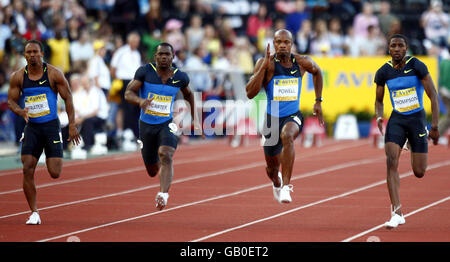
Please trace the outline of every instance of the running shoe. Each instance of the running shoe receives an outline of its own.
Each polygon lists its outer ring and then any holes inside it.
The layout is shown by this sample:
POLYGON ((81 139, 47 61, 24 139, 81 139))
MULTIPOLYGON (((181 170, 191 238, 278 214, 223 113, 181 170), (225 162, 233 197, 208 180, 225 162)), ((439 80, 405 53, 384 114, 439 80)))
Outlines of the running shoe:
POLYGON ((387 227, 389 229, 395 228, 399 225, 405 224, 405 217, 404 219, 403 214, 401 215, 395 214, 397 213, 392 213, 391 219, 385 223, 385 227, 387 227))
POLYGON ((285 185, 281 188, 280 192, 279 201, 281 203, 288 203, 292 202, 292 199, 290 195, 290 192, 293 192, 293 185, 289 184, 290 185, 285 185))
POLYGON ((156 203, 156 207, 158 210, 162 210, 167 204, 168 198, 169 198, 169 194, 168 193, 158 192, 155 199, 156 203))
POLYGON ((41 220, 38 212, 32 212, 32 213, 29 218, 26 222, 27 225, 37 225, 41 224, 41 220))
POLYGON ((283 180, 282 181, 282 176, 281 172, 278 172, 278 177, 280 182, 280 186, 278 187, 274 187, 276 186, 272 185, 273 187, 273 194, 275 199, 279 202, 281 200, 279 200, 281 188, 282 188, 282 184, 283 180))

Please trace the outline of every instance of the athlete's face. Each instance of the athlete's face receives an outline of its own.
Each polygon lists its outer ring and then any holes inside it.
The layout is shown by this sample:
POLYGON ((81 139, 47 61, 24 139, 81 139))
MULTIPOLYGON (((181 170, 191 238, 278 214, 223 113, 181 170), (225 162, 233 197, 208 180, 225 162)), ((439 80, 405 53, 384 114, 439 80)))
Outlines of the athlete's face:
POLYGON ((174 58, 171 48, 168 46, 158 46, 157 50, 155 54, 155 59, 157 66, 165 68, 166 67, 170 67, 172 63, 173 58, 174 58))
POLYGON ((389 53, 394 61, 401 61, 406 54, 407 49, 407 45, 404 39, 402 38, 392 38, 389 44, 389 53))
POLYGON ((292 38, 290 34, 286 32, 280 32, 276 34, 273 41, 275 52, 279 57, 288 56, 290 53, 292 46, 292 38))
POLYGON ((43 53, 41 50, 39 45, 35 43, 30 43, 25 46, 24 55, 25 58, 28 64, 33 66, 41 62, 42 61, 43 53))

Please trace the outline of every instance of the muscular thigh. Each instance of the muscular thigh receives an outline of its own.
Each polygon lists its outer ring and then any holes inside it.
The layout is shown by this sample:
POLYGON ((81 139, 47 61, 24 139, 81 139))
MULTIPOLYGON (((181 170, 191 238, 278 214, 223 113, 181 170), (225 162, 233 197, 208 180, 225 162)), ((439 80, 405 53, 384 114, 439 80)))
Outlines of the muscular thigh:
POLYGON ((426 125, 426 121, 425 112, 409 119, 407 126, 407 137, 411 146, 411 151, 415 153, 428 153, 428 133, 426 125))

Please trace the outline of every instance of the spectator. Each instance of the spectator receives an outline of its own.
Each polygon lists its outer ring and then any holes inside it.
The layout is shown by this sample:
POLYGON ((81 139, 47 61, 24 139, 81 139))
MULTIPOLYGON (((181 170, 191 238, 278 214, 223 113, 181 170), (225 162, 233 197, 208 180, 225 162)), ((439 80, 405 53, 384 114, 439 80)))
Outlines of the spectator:
POLYGON ((392 26, 396 25, 397 26, 400 21, 399 20, 395 15, 391 13, 391 5, 389 1, 381 1, 380 4, 380 12, 377 16, 379 21, 379 26, 381 31, 387 39, 388 36, 389 38, 389 34, 392 33, 391 30, 392 26))
POLYGON ((229 18, 228 18, 221 19, 220 24, 218 31, 218 34, 222 45, 225 49, 233 47, 237 35, 231 24, 231 22, 229 18))
POLYGON ((252 45, 250 43, 247 37, 243 36, 236 38, 236 45, 234 49, 233 47, 233 55, 236 59, 237 67, 243 71, 247 78, 249 76, 253 73, 254 68, 253 57, 253 56, 256 51, 256 48, 252 45))
POLYGON ((78 19, 74 18, 72 18, 68 20, 67 25, 67 32, 69 41, 71 42, 75 41, 80 38, 80 30, 81 24, 78 19))
POLYGON ((110 73, 109 69, 104 60, 106 53, 106 48, 105 44, 103 40, 94 40, 93 47, 95 51, 95 55, 89 60, 88 67, 88 74, 89 78, 93 79, 95 86, 100 87, 103 93, 107 96, 111 87, 111 80, 110 73))
POLYGON ((357 36, 362 37, 366 37, 368 33, 368 29, 369 25, 378 26, 379 22, 378 18, 373 14, 373 7, 372 3, 368 2, 364 2, 362 12, 358 14, 354 17, 353 23, 354 33, 357 36))
POLYGON ((3 12, 0 12, 0 61, 1 61, 5 53, 5 45, 7 40, 12 36, 12 32, 9 25, 6 23, 5 22, 5 17, 3 12))
POLYGON ((300 54, 309 54, 311 50, 311 43, 314 35, 312 29, 312 24, 311 20, 307 19, 305 20, 304 20, 301 27, 296 36, 297 49, 300 54))
POLYGON ((206 55, 206 50, 204 46, 201 45, 195 49, 191 56, 187 58, 184 68, 188 74, 191 80, 190 85, 193 91, 209 91, 212 87, 212 81, 211 77, 209 73, 207 64, 203 62, 203 59, 206 55))
POLYGON ((141 55, 138 50, 140 39, 140 35, 134 31, 127 35, 127 44, 117 49, 113 55, 110 66, 111 66, 111 75, 113 79, 117 79, 121 86, 118 88, 120 93, 120 110, 123 115, 123 119, 116 119, 117 136, 122 137, 122 130, 131 129, 136 137, 138 137, 138 127, 139 107, 126 102, 124 98, 125 89, 128 84, 134 77, 135 72, 141 65, 141 55))
POLYGON ((202 26, 202 19, 200 15, 198 14, 193 14, 191 18, 189 27, 185 30, 186 39, 187 43, 187 49, 190 53, 191 52, 200 45, 202 39, 203 39, 205 32, 204 28, 202 26))
POLYGON ((93 82, 87 75, 81 76, 81 88, 85 89, 81 97, 81 100, 77 101, 79 107, 78 109, 78 114, 74 122, 81 127, 80 132, 84 142, 84 146, 83 149, 89 151, 94 144, 94 137, 96 133, 103 131, 103 126, 108 115, 108 105, 105 97, 103 93, 99 88, 95 87, 93 82))
POLYGON ((181 30, 182 26, 183 28, 183 23, 179 20, 175 19, 172 19, 168 20, 165 26, 162 38, 163 38, 163 41, 167 42, 172 45, 175 52, 181 49, 187 48, 186 47, 186 40, 184 35, 181 30))
POLYGON ((354 33, 354 28, 351 26, 347 28, 347 33, 344 38, 344 53, 349 56, 353 57, 357 57, 361 55, 361 47, 363 43, 364 39, 364 38, 359 36, 354 33))
POLYGON ((424 45, 430 54, 430 50, 434 47, 437 47, 443 50, 447 48, 448 42, 448 36, 450 28, 449 24, 450 22, 448 14, 443 11, 442 4, 441 0, 432 0, 429 10, 423 13, 421 17, 421 24, 424 29, 426 40, 425 38, 424 45))
POLYGON ((77 63, 81 60, 87 61, 93 57, 94 55, 94 49, 91 42, 90 41, 90 34, 87 28, 83 28, 81 31, 79 39, 70 43, 70 54, 71 60, 73 63, 77 63))
POLYGON ((69 73, 70 69, 70 59, 69 55, 70 43, 67 37, 63 37, 63 32, 60 28, 55 31, 55 37, 48 40, 47 43, 50 48, 50 63, 61 70, 65 74, 69 73))
POLYGON ((156 49, 159 44, 162 43, 161 36, 161 32, 158 30, 154 30, 153 32, 149 33, 144 33, 142 36, 142 43, 144 47, 146 56, 145 55, 144 59, 148 64, 148 62, 152 62, 154 59, 154 54, 156 53, 156 49))
POLYGON ((306 10, 306 4, 304 0, 296 0, 295 3, 295 11, 291 13, 288 14, 286 18, 286 29, 290 31, 294 35, 296 35, 298 31, 301 27, 302 22, 306 19, 309 19, 310 17, 309 13, 306 10))
POLYGON ((247 21, 247 26, 246 31, 247 35, 252 43, 255 44, 257 39, 259 30, 267 30, 272 27, 272 19, 269 17, 267 7, 264 3, 260 3, 257 13, 255 14, 250 15, 247 21))
POLYGON ((366 56, 370 56, 383 55, 385 54, 386 46, 386 40, 384 36, 382 34, 380 30, 377 26, 370 25, 368 28, 368 35, 364 39, 361 46, 360 47, 360 51, 361 55, 366 56))
POLYGON ((148 29, 148 31, 153 32, 157 30, 162 30, 163 27, 165 23, 165 19, 163 13, 167 11, 162 9, 161 4, 161 0, 150 0, 150 8, 145 17, 147 23, 148 29))
POLYGON ((330 55, 331 43, 329 37, 329 35, 326 21, 322 19, 318 19, 316 22, 315 27, 315 34, 312 40, 311 45, 311 54, 314 55, 330 55))
POLYGON ((328 33, 330 44, 330 49, 331 47, 330 54, 332 56, 342 56, 344 53, 344 36, 342 32, 341 24, 340 19, 335 17, 330 20, 329 25, 329 35, 328 33))

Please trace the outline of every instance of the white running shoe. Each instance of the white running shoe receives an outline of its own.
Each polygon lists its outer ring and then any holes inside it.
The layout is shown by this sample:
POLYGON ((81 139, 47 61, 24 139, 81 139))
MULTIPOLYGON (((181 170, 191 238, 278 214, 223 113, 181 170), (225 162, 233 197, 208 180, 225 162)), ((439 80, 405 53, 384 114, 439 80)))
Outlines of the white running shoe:
POLYGON ((281 188, 280 192, 279 201, 281 203, 288 203, 292 202, 292 199, 290 195, 290 192, 293 192, 293 185, 289 184, 290 185, 285 185, 281 188))
POLYGON ((282 176, 281 172, 278 172, 278 177, 280 182, 280 186, 278 187, 274 187, 276 186, 272 185, 273 187, 273 194, 275 199, 279 202, 280 192, 282 188, 283 185, 281 184, 283 183, 282 176))
POLYGON ((399 215, 395 213, 392 213, 391 219, 385 223, 385 227, 389 228, 387 229, 395 228, 399 225, 405 224, 405 217, 404 219, 403 215, 399 215))
POLYGON ((26 222, 27 225, 37 225, 41 224, 41 220, 38 212, 32 212, 32 213, 29 218, 26 222))
POLYGON ((158 210, 162 210, 167 204, 168 198, 169 198, 169 194, 168 193, 158 192, 155 199, 156 203, 156 207, 158 210))

